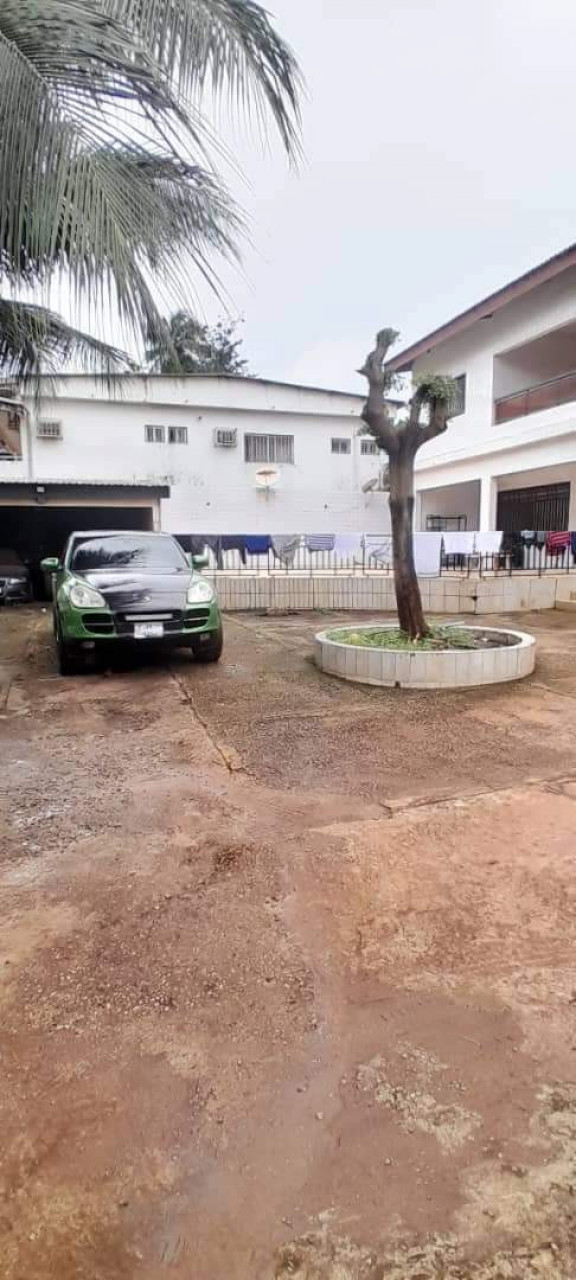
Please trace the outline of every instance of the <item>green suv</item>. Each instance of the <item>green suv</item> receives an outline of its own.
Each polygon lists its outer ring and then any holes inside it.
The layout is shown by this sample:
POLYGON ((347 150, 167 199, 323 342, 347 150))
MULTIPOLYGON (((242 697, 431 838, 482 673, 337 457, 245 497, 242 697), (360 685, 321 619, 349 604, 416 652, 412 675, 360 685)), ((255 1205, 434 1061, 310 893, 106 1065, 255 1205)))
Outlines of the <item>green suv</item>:
POLYGON ((77 675, 83 668, 86 651, 111 646, 177 645, 189 647, 200 662, 217 662, 221 656, 223 641, 221 616, 213 585, 197 572, 208 563, 203 557, 187 557, 176 540, 165 534, 97 530, 73 533, 68 540, 61 560, 51 558, 42 560, 42 571, 52 575, 55 634, 61 675, 77 675))

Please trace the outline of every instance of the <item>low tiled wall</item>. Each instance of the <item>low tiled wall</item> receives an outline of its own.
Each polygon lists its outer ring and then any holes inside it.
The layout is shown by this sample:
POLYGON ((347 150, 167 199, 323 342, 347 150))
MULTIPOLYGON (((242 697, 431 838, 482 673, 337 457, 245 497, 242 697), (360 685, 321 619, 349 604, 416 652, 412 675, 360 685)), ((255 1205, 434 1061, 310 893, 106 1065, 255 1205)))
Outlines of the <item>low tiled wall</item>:
MULTIPOLYGON (((465 627, 465 631, 476 632, 500 642, 498 647, 469 650, 406 652, 350 645, 343 639, 348 629, 339 632, 338 642, 330 638, 330 632, 319 633, 315 638, 315 660, 318 667, 326 673, 351 682, 397 688, 429 689, 462 688, 512 681, 524 678, 533 672, 535 663, 535 639, 526 633, 495 628, 465 627)), ((362 631, 371 629, 363 626, 362 631)))
MULTIPOLYGON (((395 612, 394 583, 390 577, 330 576, 255 576, 239 574, 216 576, 216 584, 222 608, 229 611, 256 610, 350 610, 384 612, 395 612)), ((448 574, 442 577, 422 579, 420 583, 424 608, 434 613, 458 614, 509 613, 554 608, 559 600, 576 599, 576 575, 548 575, 540 577, 523 574, 490 578, 460 577, 448 574)))

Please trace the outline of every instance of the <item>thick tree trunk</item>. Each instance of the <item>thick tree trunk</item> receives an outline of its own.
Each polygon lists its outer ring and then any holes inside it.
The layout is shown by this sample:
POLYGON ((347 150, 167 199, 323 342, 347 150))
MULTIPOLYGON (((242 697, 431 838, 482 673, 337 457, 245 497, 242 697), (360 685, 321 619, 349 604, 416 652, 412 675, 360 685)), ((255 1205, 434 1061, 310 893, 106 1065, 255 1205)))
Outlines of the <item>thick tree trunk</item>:
POLYGON ((375 347, 368 355, 360 371, 368 381, 368 397, 362 411, 362 417, 370 433, 389 457, 390 495, 396 597, 400 628, 412 639, 423 637, 429 632, 423 613, 420 592, 414 564, 413 541, 414 486, 414 459, 419 448, 445 431, 455 394, 454 380, 431 374, 419 379, 410 403, 409 415, 405 421, 392 421, 386 394, 391 388, 391 376, 385 365, 388 350, 398 335, 392 329, 383 329, 377 334, 375 347), (426 413, 424 422, 421 414, 426 413))
POLYGON ((425 636, 429 631, 424 617, 420 592, 414 562, 413 541, 414 487, 414 462, 415 450, 403 441, 398 450, 390 458, 390 506, 392 530, 395 588, 400 629, 413 639, 425 636))

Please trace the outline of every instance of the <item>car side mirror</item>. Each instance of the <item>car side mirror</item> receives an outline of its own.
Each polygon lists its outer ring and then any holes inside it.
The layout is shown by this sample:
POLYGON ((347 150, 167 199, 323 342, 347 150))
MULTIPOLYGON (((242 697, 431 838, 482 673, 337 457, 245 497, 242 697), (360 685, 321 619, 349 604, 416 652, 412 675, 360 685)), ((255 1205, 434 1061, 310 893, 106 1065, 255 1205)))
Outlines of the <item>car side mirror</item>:
POLYGON ((41 560, 40 567, 43 573, 54 573, 58 571, 60 567, 60 560, 56 557, 48 557, 41 560))
POLYGON ((190 558, 190 562, 193 569, 200 570, 208 567, 210 562, 208 556, 202 554, 198 555, 191 554, 190 558))

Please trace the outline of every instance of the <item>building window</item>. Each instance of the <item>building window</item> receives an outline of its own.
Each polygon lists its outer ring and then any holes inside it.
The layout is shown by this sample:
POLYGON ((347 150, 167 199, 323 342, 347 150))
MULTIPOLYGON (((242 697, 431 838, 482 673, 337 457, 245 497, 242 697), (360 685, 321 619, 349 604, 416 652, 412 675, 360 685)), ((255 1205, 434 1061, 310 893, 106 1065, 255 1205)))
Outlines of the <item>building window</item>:
POLYGON ((58 440, 62 439, 62 423, 58 420, 39 419, 37 426, 37 438, 47 440, 58 440))
POLYGON ((331 438, 331 452, 334 454, 351 454, 351 443, 350 439, 344 438, 331 438))
POLYGON ((457 416, 463 414, 466 408, 466 374, 458 375, 454 380, 455 384, 455 391, 454 406, 451 417, 457 416))
POLYGON ((145 426, 145 441, 148 443, 164 443, 165 439, 165 427, 160 425, 155 425, 149 424, 145 426))
POLYGON ((245 461, 252 463, 294 463, 294 437, 290 435, 252 434, 248 433, 244 435, 245 455, 245 461))
POLYGON ((188 428, 184 426, 168 426, 168 442, 171 444, 188 444, 188 428))
POLYGON ((361 455, 377 455, 379 451, 378 443, 374 440, 368 439, 363 439, 361 442, 361 455))

